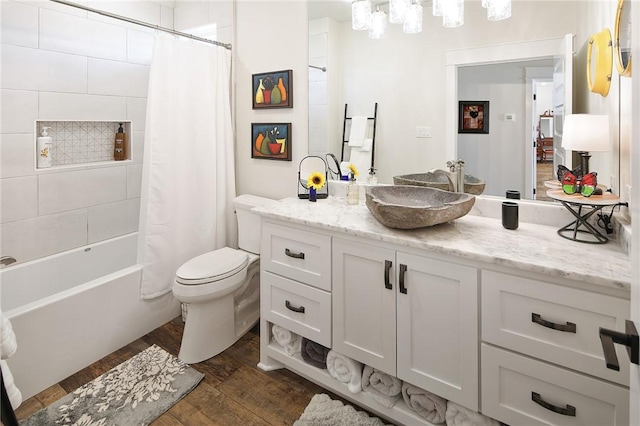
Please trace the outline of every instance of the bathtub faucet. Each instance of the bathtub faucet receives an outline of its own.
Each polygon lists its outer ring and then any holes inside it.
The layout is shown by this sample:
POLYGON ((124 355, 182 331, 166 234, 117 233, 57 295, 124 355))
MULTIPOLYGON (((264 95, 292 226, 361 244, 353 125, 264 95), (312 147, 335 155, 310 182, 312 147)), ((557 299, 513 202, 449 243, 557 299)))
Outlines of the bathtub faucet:
POLYGON ((17 260, 13 257, 9 256, 4 256, 0 257, 0 268, 3 268, 10 265, 14 263, 16 263, 17 260))

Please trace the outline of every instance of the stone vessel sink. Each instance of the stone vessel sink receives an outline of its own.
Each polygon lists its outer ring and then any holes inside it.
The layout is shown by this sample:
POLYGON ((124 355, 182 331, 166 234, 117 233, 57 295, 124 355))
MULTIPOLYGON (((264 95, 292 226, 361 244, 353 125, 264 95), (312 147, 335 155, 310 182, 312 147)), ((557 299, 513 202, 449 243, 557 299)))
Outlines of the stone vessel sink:
POLYGON ((396 185, 392 186, 377 186, 366 188, 366 205, 377 220, 387 227, 399 229, 412 229, 430 226, 450 221, 466 215, 471 209, 475 202, 475 195, 451 192, 424 186, 396 185))
MULTIPOLYGON (((445 175, 438 173, 427 172, 425 173, 410 174, 393 177, 394 185, 411 185, 435 188, 447 191, 449 190, 449 181, 445 175)), ((471 194, 478 195, 482 194, 485 188, 485 181, 470 175, 465 175, 464 180, 464 192, 471 194)))

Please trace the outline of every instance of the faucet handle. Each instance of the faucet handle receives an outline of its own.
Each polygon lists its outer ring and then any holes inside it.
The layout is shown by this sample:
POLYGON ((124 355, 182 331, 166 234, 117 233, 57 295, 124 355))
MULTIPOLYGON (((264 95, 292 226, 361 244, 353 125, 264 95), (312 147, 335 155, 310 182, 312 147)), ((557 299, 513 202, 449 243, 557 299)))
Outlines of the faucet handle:
POLYGON ((447 161, 446 165, 450 170, 451 172, 455 171, 455 165, 456 165, 455 161, 451 160, 447 161))

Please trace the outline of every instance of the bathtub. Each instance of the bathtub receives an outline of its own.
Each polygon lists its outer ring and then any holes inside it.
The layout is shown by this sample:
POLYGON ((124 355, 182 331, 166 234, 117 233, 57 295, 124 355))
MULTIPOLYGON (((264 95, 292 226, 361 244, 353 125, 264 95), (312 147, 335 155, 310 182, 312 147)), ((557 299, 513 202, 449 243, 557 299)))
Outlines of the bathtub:
POLYGON ((179 302, 170 294, 151 300, 142 300, 138 297, 142 267, 136 264, 137 232, 120 237, 6 268, 0 269, 0 302, 2 311, 11 321, 18 343, 16 353, 6 361, 25 400, 176 317, 180 314, 179 302))

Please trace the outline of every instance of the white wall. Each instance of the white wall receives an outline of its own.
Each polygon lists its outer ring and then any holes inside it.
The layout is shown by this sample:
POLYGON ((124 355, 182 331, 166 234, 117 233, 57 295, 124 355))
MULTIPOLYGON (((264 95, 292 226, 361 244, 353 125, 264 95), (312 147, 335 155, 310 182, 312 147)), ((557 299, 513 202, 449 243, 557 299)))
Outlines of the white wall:
MULTIPOLYGON (((0 123, 2 137, 0 182, 2 198, 0 209, 1 227, 1 254, 15 257, 21 262, 119 235, 137 231, 148 74, 153 35, 151 30, 51 2, 25 1, 1 1, 2 113, 0 123), (132 142, 132 161, 104 166, 61 168, 35 171, 35 121, 48 119, 107 121, 131 120, 134 132, 129 136, 132 142)), ((90 2, 86 5, 163 26, 173 26, 173 10, 161 2, 90 2)))
POLYGON ((308 151, 308 27, 306 1, 254 1, 236 1, 236 25, 233 51, 234 59, 233 68, 236 81, 234 98, 236 103, 236 151, 237 189, 239 194, 248 193, 275 199, 297 195, 298 164, 308 151), (252 74, 287 69, 293 70, 293 108, 252 110, 252 74), (292 162, 251 158, 251 123, 283 123, 292 122, 292 162))

